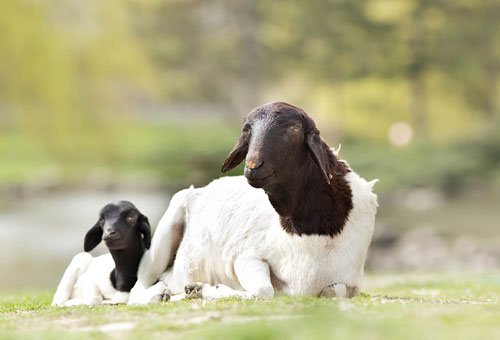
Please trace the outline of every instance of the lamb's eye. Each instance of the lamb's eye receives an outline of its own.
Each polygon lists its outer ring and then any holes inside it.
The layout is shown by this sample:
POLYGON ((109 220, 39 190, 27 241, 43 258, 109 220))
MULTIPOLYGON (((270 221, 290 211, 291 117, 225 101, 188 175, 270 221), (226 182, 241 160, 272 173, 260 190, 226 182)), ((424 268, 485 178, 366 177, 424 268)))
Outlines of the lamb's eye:
POLYGON ((300 132, 300 127, 296 125, 291 125, 289 128, 292 132, 296 133, 300 132))
POLYGON ((133 224, 135 221, 136 217, 134 216, 130 216, 126 217, 126 222, 129 224, 133 224))

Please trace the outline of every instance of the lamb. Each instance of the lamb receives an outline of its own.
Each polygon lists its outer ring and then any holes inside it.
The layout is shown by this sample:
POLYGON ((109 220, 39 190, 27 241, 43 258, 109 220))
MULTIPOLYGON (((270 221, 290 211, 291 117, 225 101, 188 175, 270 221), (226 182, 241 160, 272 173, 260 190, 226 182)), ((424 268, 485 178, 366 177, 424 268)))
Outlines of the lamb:
POLYGON ((137 280, 137 270, 144 251, 150 247, 151 239, 150 225, 148 219, 131 203, 127 201, 121 201, 114 203, 110 203, 101 209, 97 223, 87 232, 84 242, 84 252, 76 254, 67 268, 58 286, 51 305, 61 306, 111 304, 127 303, 130 291, 137 280), (88 252, 95 248, 103 239, 110 253, 94 258, 88 252))
POLYGON ((302 109, 283 102, 274 102, 257 107, 247 115, 241 136, 221 167, 223 174, 245 160, 244 176, 224 177, 213 181, 205 187, 185 189, 174 195, 166 212, 158 225, 150 250, 145 253, 139 268, 137 285, 132 289, 129 304, 148 303, 152 297, 145 288, 162 284, 168 286, 168 293, 206 298, 238 297, 245 298, 270 298, 275 294, 351 297, 359 294, 363 279, 365 258, 373 235, 378 197, 371 191, 378 180, 368 182, 359 176, 322 140, 313 120, 302 109))

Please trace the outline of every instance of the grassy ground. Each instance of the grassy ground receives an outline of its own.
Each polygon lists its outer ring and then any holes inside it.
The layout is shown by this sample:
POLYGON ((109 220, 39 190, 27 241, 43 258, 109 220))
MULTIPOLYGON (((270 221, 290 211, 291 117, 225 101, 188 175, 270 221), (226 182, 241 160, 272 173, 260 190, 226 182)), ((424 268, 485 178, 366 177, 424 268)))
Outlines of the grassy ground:
POLYGON ((143 306, 115 306, 56 308, 50 306, 51 292, 28 294, 0 295, 0 338, 35 338, 39 339, 68 338, 124 338, 139 339, 162 338, 247 339, 313 339, 336 338, 375 339, 495 339, 500 333, 500 274, 479 275, 467 274, 445 275, 367 275, 367 288, 361 296, 350 300, 336 299, 332 300, 307 297, 280 297, 267 301, 249 301, 227 300, 213 302, 189 301, 143 306))

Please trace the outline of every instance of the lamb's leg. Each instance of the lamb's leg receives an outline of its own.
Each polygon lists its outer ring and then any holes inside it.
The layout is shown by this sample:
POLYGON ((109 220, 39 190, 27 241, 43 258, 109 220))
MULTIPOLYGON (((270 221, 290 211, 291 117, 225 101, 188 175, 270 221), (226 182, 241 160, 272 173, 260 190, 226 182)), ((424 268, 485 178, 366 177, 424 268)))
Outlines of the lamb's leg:
POLYGON ((246 290, 242 291, 233 289, 223 284, 219 284, 214 286, 207 284, 202 284, 196 283, 187 285, 185 289, 187 297, 199 297, 207 299, 215 299, 231 297, 237 297, 245 299, 258 298, 271 298, 274 294, 274 289, 271 283, 269 265, 265 262, 255 257, 242 255, 237 258, 235 262, 235 272, 241 285, 246 290))
MULTIPOLYGON (((61 280, 57 288, 53 298, 52 305, 61 306, 66 305, 66 302, 70 300, 73 290, 78 279, 87 269, 89 265, 92 260, 92 255, 86 252, 82 252, 74 256, 72 260, 65 271, 61 280)), ((75 303, 78 301, 74 301, 71 303, 75 303)))
POLYGON ((84 273, 80 278, 77 284, 79 286, 77 289, 81 295, 77 296, 83 300, 83 304, 88 305, 100 305, 103 301, 103 297, 102 293, 99 288, 96 284, 93 277, 91 277, 88 273, 84 273))
POLYGON ((99 305, 103 303, 102 295, 99 289, 95 283, 87 278, 84 273, 79 279, 75 291, 75 296, 61 304, 58 306, 66 306, 89 305, 99 305))
POLYGON ((71 299, 64 301, 64 303, 58 305, 58 306, 69 307, 73 306, 84 305, 84 301, 78 298, 74 298, 76 299, 71 299))

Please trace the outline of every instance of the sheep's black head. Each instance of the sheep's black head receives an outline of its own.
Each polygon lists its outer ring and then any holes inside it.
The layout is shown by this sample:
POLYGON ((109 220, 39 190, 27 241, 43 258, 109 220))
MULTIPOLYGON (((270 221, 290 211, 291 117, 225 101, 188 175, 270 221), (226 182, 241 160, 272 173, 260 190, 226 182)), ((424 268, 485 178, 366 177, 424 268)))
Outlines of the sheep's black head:
POLYGON ((313 120, 301 109, 283 102, 274 102, 257 107, 250 112, 245 119, 242 133, 237 143, 222 165, 221 171, 226 172, 235 167, 245 159, 245 166, 244 174, 251 185, 257 188, 264 188, 277 184, 285 183, 298 175, 297 171, 301 165, 308 164, 311 157, 325 181, 329 184, 331 176, 331 165, 333 156, 326 145, 321 139, 318 131, 313 120))
POLYGON ((131 203, 127 201, 118 201, 120 202, 110 203, 101 209, 97 223, 87 232, 84 242, 84 250, 89 251, 93 249, 103 240, 109 250, 116 250, 127 249, 131 247, 142 247, 149 249, 151 241, 150 225, 148 219, 131 203))

